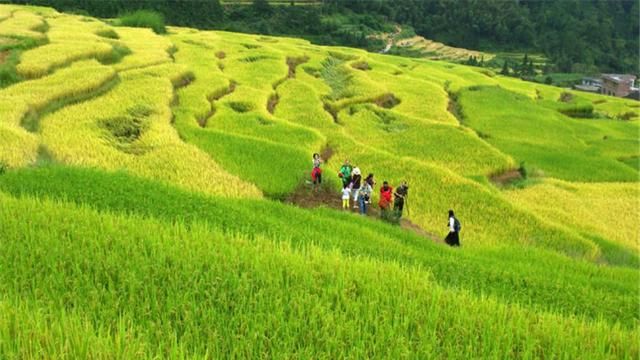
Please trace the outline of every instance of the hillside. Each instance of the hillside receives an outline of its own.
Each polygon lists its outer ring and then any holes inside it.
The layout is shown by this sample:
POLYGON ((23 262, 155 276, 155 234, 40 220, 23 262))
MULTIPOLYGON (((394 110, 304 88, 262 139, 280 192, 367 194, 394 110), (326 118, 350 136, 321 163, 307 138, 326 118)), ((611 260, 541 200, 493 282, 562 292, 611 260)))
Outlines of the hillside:
POLYGON ((164 36, 145 28, 121 27, 97 18, 61 13, 49 8, 0 5, 0 156, 0 358, 560 358, 631 359, 640 356, 638 306, 640 209, 640 104, 634 101, 576 92, 501 76, 485 69, 435 61, 370 53, 353 48, 317 46, 300 39, 170 27, 164 36), (338 210, 340 199, 337 172, 345 158, 377 178, 373 204, 383 179, 396 186, 406 179, 410 189, 403 227, 376 218, 338 210), (454 208, 463 225, 461 249, 444 246, 448 210, 454 208), (311 153, 323 153, 324 185, 318 194, 310 189, 311 153))

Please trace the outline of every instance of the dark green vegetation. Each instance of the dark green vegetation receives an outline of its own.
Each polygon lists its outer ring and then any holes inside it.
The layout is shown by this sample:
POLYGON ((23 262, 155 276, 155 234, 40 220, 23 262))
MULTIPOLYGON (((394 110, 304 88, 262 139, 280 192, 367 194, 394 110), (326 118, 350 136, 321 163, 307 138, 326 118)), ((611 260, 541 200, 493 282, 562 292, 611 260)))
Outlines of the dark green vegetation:
POLYGON ((640 10, 638 0, 602 1, 585 1, 577 0, 547 1, 527 0, 517 1, 485 0, 481 1, 463 0, 459 1, 439 0, 418 1, 414 0, 329 0, 308 5, 292 2, 294 6, 282 5, 283 1, 273 2, 283 6, 272 6, 269 1, 232 2, 223 6, 218 0, 179 2, 172 0, 111 1, 91 0, 72 1, 64 0, 12 0, 13 3, 28 3, 52 6, 62 10, 83 10, 100 17, 115 17, 129 11, 152 9, 161 12, 170 24, 255 33, 301 36, 322 44, 337 44, 372 49, 381 49, 384 44, 367 36, 377 32, 393 32, 392 23, 411 26, 418 35, 459 47, 492 51, 511 50, 543 53, 550 61, 550 71, 588 73, 599 72, 637 72, 639 40, 638 15, 640 10))
POLYGON ((480 1, 468 0, 453 1, 445 0, 416 1, 412 0, 328 0, 329 6, 338 10, 346 8, 359 14, 378 14, 398 23, 411 25, 419 35, 458 47, 486 50, 526 50, 544 53, 561 72, 592 72, 596 69, 603 71, 619 71, 638 72, 639 25, 640 2, 636 0, 606 1, 590 1, 574 0, 552 1, 524 0, 519 1, 485 0, 480 1))
POLYGON ((127 13, 119 17, 116 23, 121 26, 138 27, 144 27, 151 28, 155 33, 160 34, 166 33, 165 22, 163 15, 155 11, 142 10, 138 10, 133 12, 127 13))
POLYGON ((631 295, 638 279, 633 269, 639 265, 638 257, 627 250, 627 262, 604 270, 593 264, 578 262, 548 251, 529 249, 487 249, 474 252, 459 252, 443 248, 429 240, 375 220, 365 219, 349 214, 341 214, 329 209, 304 210, 275 202, 255 200, 229 200, 190 193, 152 181, 137 178, 123 173, 110 173, 94 170, 53 166, 8 172, 0 178, 0 191, 16 196, 45 198, 89 206, 99 211, 125 214, 136 217, 153 218, 164 222, 180 224, 187 228, 204 224, 229 236, 241 234, 252 239, 275 238, 297 249, 306 249, 312 246, 338 251, 343 254, 420 267, 428 270, 439 285, 450 289, 465 288, 477 294, 492 295, 504 302, 523 304, 530 308, 595 319, 606 319, 631 327, 637 324, 636 301, 631 295), (623 274, 627 282, 620 282, 623 274))
POLYGON ((26 38, 17 39, 0 37, 0 88, 3 88, 22 80, 22 78, 16 71, 16 66, 19 62, 21 52, 28 49, 35 47, 42 44, 42 41, 26 38))

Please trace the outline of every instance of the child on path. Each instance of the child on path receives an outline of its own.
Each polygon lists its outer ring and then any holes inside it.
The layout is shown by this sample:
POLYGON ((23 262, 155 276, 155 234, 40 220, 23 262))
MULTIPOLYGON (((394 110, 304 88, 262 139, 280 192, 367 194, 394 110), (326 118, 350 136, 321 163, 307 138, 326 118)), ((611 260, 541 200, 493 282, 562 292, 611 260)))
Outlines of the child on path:
POLYGON ((349 208, 349 201, 351 194, 351 189, 349 185, 347 184, 348 185, 344 185, 342 192, 342 204, 343 210, 348 210, 349 208))
POLYGON ((311 173, 312 180, 313 182, 313 186, 314 190, 318 190, 317 189, 316 185, 321 185, 322 181, 322 171, 320 168, 322 161, 319 154, 314 152, 313 157, 313 169, 311 173))

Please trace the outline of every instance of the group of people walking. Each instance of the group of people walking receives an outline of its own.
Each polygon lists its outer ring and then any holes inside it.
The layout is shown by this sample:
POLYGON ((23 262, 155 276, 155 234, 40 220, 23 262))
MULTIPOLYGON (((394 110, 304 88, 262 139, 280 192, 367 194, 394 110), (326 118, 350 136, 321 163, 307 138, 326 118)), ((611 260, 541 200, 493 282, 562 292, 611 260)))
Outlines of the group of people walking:
MULTIPOLYGON (((353 209, 359 209, 359 214, 366 215, 371 203, 373 190, 376 183, 374 179, 374 173, 369 173, 366 178, 362 179, 362 173, 359 167, 350 165, 349 160, 345 160, 338 173, 338 176, 341 180, 342 186, 341 197, 343 210, 349 210, 353 200, 353 209)), ((395 190, 387 181, 383 181, 380 191, 380 197, 378 203, 381 218, 388 221, 399 223, 405 208, 409 211, 408 204, 407 205, 409 185, 404 180, 395 190)), ((461 228, 460 223, 455 217, 453 210, 449 210, 449 219, 448 226, 450 231, 444 241, 451 246, 459 246, 459 233, 461 228)), ((321 168, 322 160, 319 154, 315 153, 313 156, 313 168, 311 175, 313 185, 316 190, 322 182, 322 172, 321 168)))

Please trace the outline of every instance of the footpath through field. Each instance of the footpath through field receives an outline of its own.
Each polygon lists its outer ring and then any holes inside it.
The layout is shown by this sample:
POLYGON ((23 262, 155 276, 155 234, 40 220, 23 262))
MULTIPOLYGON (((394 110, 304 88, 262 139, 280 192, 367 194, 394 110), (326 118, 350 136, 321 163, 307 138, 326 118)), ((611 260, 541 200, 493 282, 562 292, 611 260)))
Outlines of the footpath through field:
MULTIPOLYGON (((292 204, 304 208, 314 208, 323 206, 334 209, 338 211, 346 211, 342 209, 342 201, 337 190, 332 188, 329 184, 325 183, 315 191, 307 179, 299 187, 284 200, 285 203, 292 204)), ((427 231, 415 224, 405 218, 402 218, 399 225, 404 229, 410 230, 420 236, 431 240, 436 243, 444 243, 442 237, 427 231)), ((374 201, 367 207, 367 216, 373 219, 381 220, 380 212, 374 201)), ((321 158, 327 161, 332 157, 333 153, 332 148, 325 148, 321 154, 321 158)), ((353 213, 359 213, 359 208, 353 208, 353 203, 348 210, 353 213)), ((408 212, 410 203, 407 200, 406 212, 408 212)))
MULTIPOLYGON (((319 187, 318 191, 314 191, 312 187, 305 182, 294 192, 286 198, 285 203, 292 204, 304 208, 312 208, 324 206, 339 211, 343 211, 339 192, 326 186, 319 187)), ((431 240, 436 243, 444 243, 443 239, 439 236, 425 230, 419 226, 404 218, 402 218, 399 225, 404 229, 412 231, 418 235, 431 240)), ((376 204, 371 203, 367 209, 367 216, 373 219, 381 220, 380 212, 376 204)), ((359 213, 359 209, 351 206, 349 211, 356 214, 359 213)))

